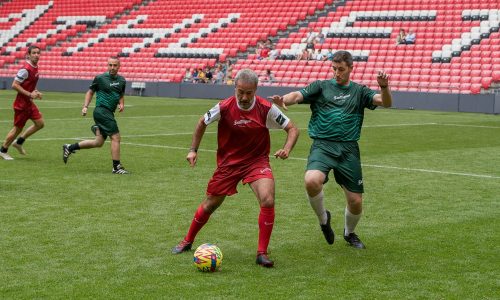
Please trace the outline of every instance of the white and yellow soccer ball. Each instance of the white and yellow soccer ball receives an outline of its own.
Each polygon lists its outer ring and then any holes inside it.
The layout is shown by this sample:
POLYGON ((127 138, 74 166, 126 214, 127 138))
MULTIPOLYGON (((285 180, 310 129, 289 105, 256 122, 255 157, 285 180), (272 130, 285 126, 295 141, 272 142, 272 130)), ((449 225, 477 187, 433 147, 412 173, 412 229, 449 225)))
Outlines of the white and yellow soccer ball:
POLYGON ((208 244, 203 244, 198 247, 194 253, 193 261, 198 270, 205 272, 213 272, 218 271, 220 267, 223 259, 223 255, 219 247, 214 244, 210 244, 206 243, 208 244))

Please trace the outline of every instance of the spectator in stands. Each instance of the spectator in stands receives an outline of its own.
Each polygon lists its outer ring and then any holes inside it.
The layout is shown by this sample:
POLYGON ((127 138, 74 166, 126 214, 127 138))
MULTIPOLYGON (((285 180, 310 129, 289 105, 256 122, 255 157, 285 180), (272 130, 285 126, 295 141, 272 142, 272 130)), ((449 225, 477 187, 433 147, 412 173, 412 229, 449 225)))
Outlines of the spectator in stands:
POLYGON ((273 44, 272 40, 268 38, 265 42, 265 47, 266 47, 270 49, 273 47, 273 44))
POLYGON ((325 56, 323 54, 320 49, 316 49, 314 53, 313 52, 313 56, 312 59, 315 60, 319 61, 323 61, 325 56))
POLYGON ((341 187, 346 198, 346 207, 344 213, 344 229, 343 236, 346 242, 354 248, 361 249, 366 248, 354 231, 361 217, 362 209, 362 203, 363 183, 358 141, 360 137, 365 108, 374 109, 379 106, 388 107, 392 106, 392 97, 389 87, 388 75, 383 71, 379 71, 376 79, 381 90, 380 94, 366 86, 351 81, 350 76, 353 69, 353 57, 348 51, 339 51, 334 54, 332 65, 334 77, 329 80, 316 80, 301 90, 289 93, 283 96, 277 95, 270 97, 274 103, 286 110, 288 106, 300 103, 308 104, 312 113, 309 123, 309 134, 313 141, 308 159, 304 180, 307 194, 310 204, 318 218, 321 230, 328 244, 334 244, 334 233, 330 224, 331 215, 329 211, 325 209, 323 201, 323 186, 329 180, 328 175, 333 168, 335 180, 341 187))
POLYGON ((233 76, 232 73, 233 75, 233 64, 232 66, 231 62, 228 61, 227 64, 227 68, 225 74, 226 72, 226 76, 230 75, 233 76))
POLYGON ((276 82, 276 79, 274 75, 271 71, 270 69, 267 69, 262 82, 272 84, 276 82))
POLYGON ((327 53, 326 54, 323 59, 325 61, 330 60, 328 61, 332 61, 334 53, 333 53, 331 48, 329 48, 327 53))
POLYGON ((325 40, 324 34, 323 33, 319 33, 315 39, 315 43, 316 45, 320 45, 324 44, 325 40))
POLYGON ((258 41, 256 45, 255 52, 256 50, 255 54, 256 52, 256 57, 259 59, 261 59, 261 52, 265 47, 265 41, 258 41))
POLYGON ((405 38, 405 44, 415 44, 416 39, 416 35, 415 33, 411 28, 405 38))
POLYGON ((403 44, 407 43, 406 42, 405 37, 406 39, 406 34, 404 29, 401 28, 399 31, 399 33, 396 38, 396 45, 403 44))
POLYGON ((186 70, 183 80, 185 82, 193 82, 192 71, 191 72, 190 68, 186 68, 186 70))
POLYGON ((312 27, 309 27, 308 32, 306 35, 306 36, 303 40, 302 38, 302 42, 307 44, 308 43, 314 43, 315 40, 318 34, 317 31, 316 33, 312 27))
POLYGON ((273 46, 272 47, 269 53, 269 60, 273 60, 277 59, 280 54, 280 51, 273 46))
POLYGON ((233 85, 234 83, 234 81, 232 77, 231 73, 228 73, 227 78, 226 76, 226 80, 225 80, 227 85, 233 85))
POLYGON ((297 56, 298 61, 305 60, 307 61, 311 59, 311 54, 307 49, 303 49, 301 53, 297 56))
POLYGON ((0 149, 0 157, 6 160, 14 160, 7 152, 10 145, 17 149, 20 154, 25 155, 26 153, 22 145, 26 139, 44 127, 44 121, 43 117, 33 100, 42 99, 42 93, 37 90, 36 87, 39 77, 38 63, 41 52, 40 48, 34 45, 30 45, 27 50, 26 61, 18 72, 12 83, 12 87, 17 93, 16 97, 13 104, 14 112, 14 126, 8 133, 0 149), (34 124, 32 125, 19 136, 28 120, 32 120, 34 124))
POLYGON ((194 68, 193 67, 192 76, 192 81, 193 83, 197 83, 199 81, 198 74, 198 69, 194 68))
POLYGON ((218 84, 222 84, 224 83, 225 73, 221 64, 218 64, 217 67, 215 75, 215 81, 214 83, 218 84))
POLYGON ((265 47, 261 49, 260 53, 257 58, 261 60, 262 59, 267 59, 269 56, 270 49, 267 47, 265 47))
POLYGON ((308 42, 306 45, 305 49, 310 50, 310 52, 313 52, 315 48, 315 44, 314 41, 312 42, 308 42))
POLYGON ((206 68, 205 77, 205 83, 213 83, 213 75, 212 71, 210 67, 208 67, 206 68))
POLYGON ((202 68, 199 68, 198 71, 198 76, 197 74, 198 81, 196 82, 201 83, 206 83, 206 75, 202 68))
POLYGON ((110 57, 108 60, 108 72, 98 75, 95 77, 86 94, 81 114, 85 117, 89 105, 92 100, 94 94, 96 93, 96 106, 93 113, 95 124, 91 128, 95 135, 95 140, 84 140, 77 143, 63 145, 63 160, 66 164, 69 156, 77 150, 101 147, 109 135, 111 142, 111 154, 113 167, 112 174, 130 174, 123 167, 120 161, 120 144, 121 138, 119 129, 114 114, 117 107, 120 113, 124 111, 124 96, 126 85, 126 81, 124 77, 118 74, 120 66, 120 60, 116 57, 110 57))

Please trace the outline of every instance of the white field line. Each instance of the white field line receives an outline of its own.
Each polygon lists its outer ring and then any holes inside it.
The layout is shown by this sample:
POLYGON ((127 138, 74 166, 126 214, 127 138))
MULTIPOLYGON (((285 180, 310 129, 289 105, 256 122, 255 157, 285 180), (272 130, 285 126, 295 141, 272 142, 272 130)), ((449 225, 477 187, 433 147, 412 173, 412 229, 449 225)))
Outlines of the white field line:
MULTIPOLYGON (((445 171, 427 169, 412 168, 389 166, 369 164, 362 164, 363 167, 379 168, 386 169, 400 170, 403 171, 415 172, 432 173, 446 175, 451 175, 467 177, 471 177, 493 179, 500 179, 500 176, 487 175, 481 174, 468 173, 445 171)), ((141 147, 148 147, 168 149, 182 150, 186 151, 189 149, 185 147, 179 147, 160 145, 143 144, 133 143, 121 143, 123 144, 141 147)), ((307 158, 288 157, 291 160, 307 161, 307 158)), ((215 153, 215 150, 199 149, 199 151, 207 152, 211 152, 215 153)))
POLYGON ((443 126, 463 127, 476 128, 480 128, 495 129, 499 129, 500 127, 500 126, 490 126, 476 125, 458 124, 454 124, 440 123, 436 123, 436 125, 443 126))
MULTIPOLYGON (((417 172, 432 173, 448 175, 453 175, 469 177, 474 177, 494 179, 500 179, 500 176, 486 175, 482 174, 466 173, 458 172, 444 171, 427 169, 413 168, 399 167, 382 165, 366 164, 362 164, 363 167, 379 168, 386 169, 390 169, 406 171, 417 172)), ((307 159, 301 158, 295 158, 291 157, 288 159, 307 161, 307 159)))
MULTIPOLYGON (((366 167, 390 169, 414 172, 419 172, 440 174, 482 178, 496 179, 500 179, 500 176, 487 175, 481 174, 467 173, 446 171, 426 169, 412 168, 367 164, 361 164, 366 167)), ((490 126, 478 126, 472 125, 450 124, 427 123, 422 123, 418 124, 393 124, 381 125, 363 126, 366 127, 387 127, 408 126, 435 125, 450 126, 473 127, 495 129, 500 128, 500 127, 490 126)), ((161 145, 145 144, 125 142, 121 142, 122 144, 141 147, 146 147, 170 149, 181 150, 188 150, 188 148, 161 145)), ((148 134, 142 135, 123 135, 122 138, 147 137, 162 136, 191 135, 193 132, 185 132, 183 133, 148 134)), ((87 138, 83 137, 72 137, 70 138, 30 138, 30 141, 70 140, 82 140, 87 138)), ((298 160, 305 161, 308 159, 302 158, 288 157, 292 160, 298 160)), ((215 150, 201 149, 200 150, 208 152, 216 152, 215 150)), ((214 134, 217 132, 204 132, 208 134, 214 134)), ((158 116, 159 117, 169 117, 170 116, 158 116)), ((138 117, 130 117, 133 118, 140 118, 138 117)), ((87 137, 90 138, 94 137, 87 137)))
MULTIPOLYGON (((174 118, 178 117, 182 118, 191 117, 196 117, 198 118, 202 116, 200 115, 171 115, 149 116, 121 116, 118 114, 114 114, 117 119, 117 120, 124 119, 141 119, 162 118, 174 118)), ((45 122, 56 121, 77 121, 86 120, 91 122, 93 121, 92 116, 87 115, 87 117, 70 118, 50 119, 45 119, 45 122)), ((8 120, 0 120, 0 123, 12 123, 14 119, 10 119, 8 120)), ((79 114, 78 110, 75 114, 79 114)))

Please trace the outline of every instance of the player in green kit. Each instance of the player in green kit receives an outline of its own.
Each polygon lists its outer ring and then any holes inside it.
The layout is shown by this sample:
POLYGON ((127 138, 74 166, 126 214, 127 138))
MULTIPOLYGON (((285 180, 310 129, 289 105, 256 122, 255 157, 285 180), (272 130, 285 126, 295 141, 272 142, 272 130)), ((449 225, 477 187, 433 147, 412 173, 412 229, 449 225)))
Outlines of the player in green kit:
POLYGON ((120 60, 116 57, 112 57, 108 59, 108 72, 96 76, 93 81, 86 94, 84 105, 81 112, 84 117, 87 113, 88 107, 93 97, 96 92, 96 106, 93 113, 95 124, 91 128, 95 135, 95 140, 85 140, 78 143, 63 145, 63 160, 66 164, 69 156, 77 150, 94 148, 102 146, 109 135, 111 142, 111 153, 113 164, 112 174, 128 174, 129 172, 123 168, 120 162, 120 142, 121 138, 117 123, 114 116, 114 112, 118 106, 119 113, 124 111, 124 96, 126 84, 125 78, 118 74, 120 66, 120 60))
POLYGON ((277 95, 270 97, 274 103, 286 110, 288 106, 299 103, 309 104, 312 112, 308 127, 308 132, 313 141, 308 159, 305 175, 305 185, 310 204, 318 217, 321 229, 328 244, 333 244, 335 235, 330 225, 331 216, 329 211, 325 209, 323 201, 323 186, 328 180, 328 173, 333 170, 335 181, 342 187, 345 194, 347 203, 345 211, 345 224, 343 236, 349 245, 362 250, 364 245, 354 231, 362 212, 362 195, 364 191, 359 148, 358 143, 364 116, 364 108, 374 109, 378 106, 388 107, 392 106, 392 96, 389 88, 388 75, 382 71, 378 71, 377 80, 381 90, 379 94, 365 86, 356 83, 350 80, 350 75, 353 69, 353 62, 352 55, 346 51, 338 51, 333 55, 332 64, 334 75, 332 80, 314 81, 303 89, 281 96, 277 95))

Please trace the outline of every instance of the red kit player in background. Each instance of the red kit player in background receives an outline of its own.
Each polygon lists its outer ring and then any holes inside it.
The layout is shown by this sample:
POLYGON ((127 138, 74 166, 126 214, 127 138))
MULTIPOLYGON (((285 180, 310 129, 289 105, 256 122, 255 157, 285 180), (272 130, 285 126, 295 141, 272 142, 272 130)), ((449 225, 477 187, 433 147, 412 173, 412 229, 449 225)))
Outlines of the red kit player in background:
POLYGON ((267 255, 267 250, 273 227, 275 215, 274 209, 275 187, 273 174, 269 163, 270 143, 269 128, 281 128, 287 132, 287 137, 284 146, 273 154, 276 158, 287 159, 297 140, 299 131, 293 124, 275 105, 264 99, 255 95, 258 84, 258 77, 252 70, 244 69, 239 71, 235 79, 235 95, 220 102, 199 119, 193 135, 191 147, 187 156, 188 161, 193 168, 197 161, 197 151, 207 126, 213 122, 218 120, 218 135, 217 168, 208 184, 205 198, 197 209, 188 232, 184 239, 177 246, 172 249, 172 253, 177 254, 190 250, 197 234, 206 223, 211 215, 223 202, 226 196, 230 196, 238 192, 236 188, 240 180, 244 184, 248 183, 259 202, 260 210, 258 221, 259 230, 256 263, 265 267, 273 267, 274 263, 267 255))
POLYGON ((44 121, 42 115, 34 102, 35 99, 42 99, 42 94, 36 88, 37 83, 39 78, 38 65, 40 54, 40 48, 32 45, 27 49, 27 61, 24 63, 23 68, 19 70, 12 84, 12 88, 18 92, 15 100, 13 104, 14 112, 14 126, 7 135, 0 149, 0 157, 6 160, 14 160, 7 152, 10 145, 17 149, 20 154, 25 155, 26 153, 23 147, 24 141, 33 134, 44 127, 44 121), (13 142, 23 129, 26 123, 30 118, 34 124, 21 134, 13 144, 13 142))

